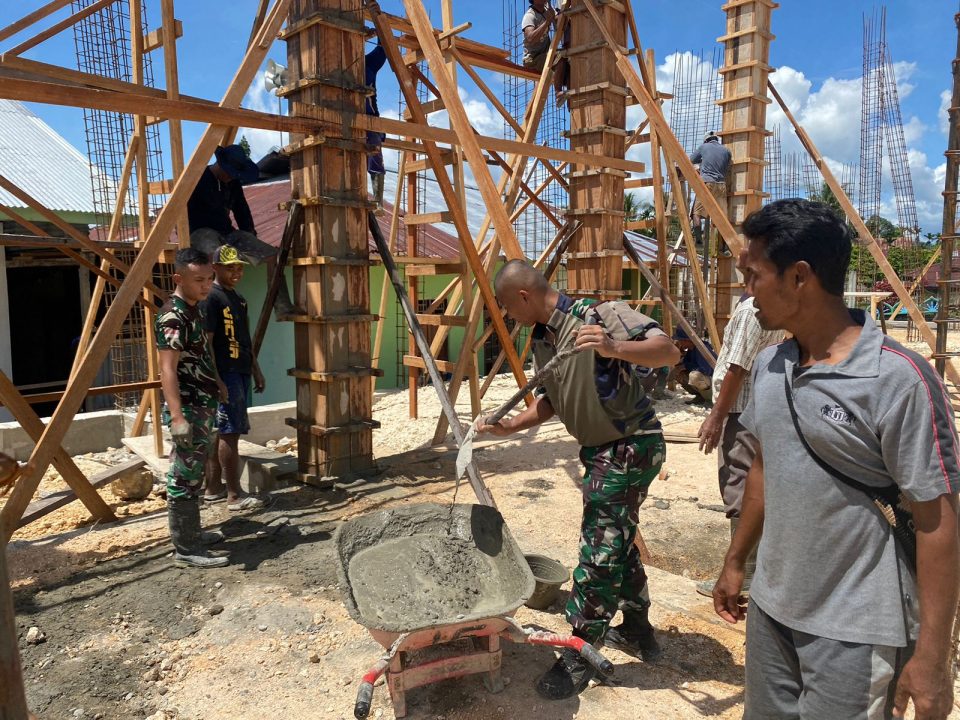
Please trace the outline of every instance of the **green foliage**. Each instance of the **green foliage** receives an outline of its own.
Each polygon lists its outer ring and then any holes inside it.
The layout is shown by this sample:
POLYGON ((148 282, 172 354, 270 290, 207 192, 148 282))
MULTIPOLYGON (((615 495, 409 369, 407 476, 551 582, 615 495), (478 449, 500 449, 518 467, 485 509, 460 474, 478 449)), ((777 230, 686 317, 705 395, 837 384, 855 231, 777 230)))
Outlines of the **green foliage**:
POLYGON ((247 157, 250 158, 251 156, 251 148, 249 142, 245 136, 242 136, 238 142, 239 146, 243 149, 247 157))

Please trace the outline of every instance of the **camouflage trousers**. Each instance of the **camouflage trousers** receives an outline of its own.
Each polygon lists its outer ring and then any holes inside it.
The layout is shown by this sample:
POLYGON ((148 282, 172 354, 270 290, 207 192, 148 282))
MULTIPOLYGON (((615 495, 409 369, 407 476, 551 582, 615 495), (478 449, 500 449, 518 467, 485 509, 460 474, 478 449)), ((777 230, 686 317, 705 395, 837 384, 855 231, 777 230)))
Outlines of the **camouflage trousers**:
MULTIPOLYGON (((183 415, 192 428, 192 436, 189 443, 173 443, 170 458, 170 467, 166 476, 168 497, 177 499, 197 497, 204 485, 206 459, 216 446, 217 433, 216 429, 217 409, 216 399, 212 399, 212 408, 209 403, 199 406, 183 406, 183 415)), ((164 411, 164 423, 169 426, 169 413, 164 411)))
POLYGON ((578 634, 591 642, 601 640, 618 609, 640 610, 650 604, 646 575, 635 544, 639 507, 646 498, 649 485, 658 475, 666 454, 663 436, 658 434, 634 436, 601 446, 581 448, 580 457, 585 469, 582 485, 584 507, 581 531, 579 563, 573 574, 574 584, 566 608, 566 617, 578 634))

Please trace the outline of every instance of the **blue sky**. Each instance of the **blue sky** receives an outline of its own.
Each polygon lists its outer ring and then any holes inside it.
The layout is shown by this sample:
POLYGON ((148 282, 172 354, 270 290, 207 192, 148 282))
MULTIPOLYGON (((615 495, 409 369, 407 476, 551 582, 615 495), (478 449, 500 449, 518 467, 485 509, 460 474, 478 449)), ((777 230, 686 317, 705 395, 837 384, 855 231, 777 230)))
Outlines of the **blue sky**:
MULTIPOLYGON (((859 82, 862 72, 862 15, 874 11, 874 3, 857 0, 784 0, 774 13, 771 64, 781 69, 772 78, 826 156, 838 163, 856 161, 859 132, 859 82)), ((944 94, 951 86, 950 65, 957 45, 953 15, 959 9, 957 0, 895 1, 887 8, 887 38, 896 66, 921 222, 925 231, 937 231, 945 135, 944 94)), ((229 3, 180 0, 176 15, 184 21, 185 35, 179 43, 181 92, 219 100, 243 54, 257 0, 233 0, 229 3)), ((666 63, 673 52, 712 52, 716 38, 724 33, 725 22, 720 0, 651 0, 633 3, 642 43, 656 51, 658 63, 666 63)), ((473 22, 467 38, 498 45, 502 36, 502 3, 516 0, 487 3, 455 3, 456 22, 473 22)), ((34 110, 79 149, 86 150, 81 111, 34 104, 34 110)), ((69 31, 26 53, 26 57, 75 67, 73 34, 69 31)), ((466 98, 473 103, 481 132, 496 132, 500 122, 481 111, 486 104, 475 88, 464 83, 466 98)), ((4 26, 43 3, 39 0, 0 3, 0 26, 4 26)), ((381 108, 396 108, 397 90, 385 70, 379 84, 381 108)), ((244 104, 261 109, 276 109, 276 101, 265 94, 258 79, 244 104)), ((188 156, 203 129, 198 124, 185 125, 185 146, 188 156)), ((400 0, 384 0, 380 6, 389 13, 404 14, 400 0)), ((151 27, 158 25, 159 0, 148 0, 151 27)), ((278 41, 269 56, 285 64, 285 46, 278 41)), ((439 0, 427 0, 428 9, 439 25, 439 0)), ((793 150, 791 132, 784 126, 784 151, 793 150)), ((257 145, 279 144, 279 138, 256 137, 257 145)), ((2 44, 5 51, 30 34, 26 33, 2 44)), ((670 79, 669 64, 661 65, 661 84, 670 79)), ((487 76, 495 88, 499 81, 487 76)))

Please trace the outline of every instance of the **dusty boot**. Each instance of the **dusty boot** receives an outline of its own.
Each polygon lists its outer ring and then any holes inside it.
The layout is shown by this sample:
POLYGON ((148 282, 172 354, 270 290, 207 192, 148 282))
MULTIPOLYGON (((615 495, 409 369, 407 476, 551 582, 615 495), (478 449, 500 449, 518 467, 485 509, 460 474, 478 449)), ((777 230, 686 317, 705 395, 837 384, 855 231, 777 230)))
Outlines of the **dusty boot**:
POLYGON ((375 215, 380 216, 384 214, 383 200, 384 194, 384 187, 385 175, 381 173, 370 174, 373 187, 376 206, 374 211, 375 215))
POLYGON ((278 293, 274 303, 273 310, 275 319, 279 320, 284 316, 301 314, 305 313, 302 309, 293 304, 285 276, 280 284, 278 293))
POLYGON ((168 516, 171 539, 175 549, 174 562, 175 566, 205 568, 222 567, 228 564, 227 557, 211 557, 202 547, 202 537, 200 525, 199 501, 194 498, 168 498, 168 516))
POLYGON ((550 700, 560 700, 568 698, 583 691, 597 674, 597 670, 591 665, 576 651, 570 648, 564 648, 552 668, 545 673, 538 681, 536 687, 537 692, 543 697, 550 700))
MULTIPOLYGON (((753 576, 754 576, 756 567, 756 549, 755 547, 747 559, 745 566, 745 572, 742 590, 742 594, 748 597, 753 576)), ((712 597, 715 581, 706 581, 697 584, 696 592, 707 597, 712 597)), ((730 530, 731 540, 734 535, 740 518, 730 518, 730 530)))
POLYGON ((619 625, 608 630, 604 640, 606 646, 615 648, 627 654, 640 658, 645 662, 655 663, 662 655, 662 650, 655 636, 655 631, 648 618, 650 605, 648 601, 640 610, 625 609, 623 613, 623 622, 619 625))

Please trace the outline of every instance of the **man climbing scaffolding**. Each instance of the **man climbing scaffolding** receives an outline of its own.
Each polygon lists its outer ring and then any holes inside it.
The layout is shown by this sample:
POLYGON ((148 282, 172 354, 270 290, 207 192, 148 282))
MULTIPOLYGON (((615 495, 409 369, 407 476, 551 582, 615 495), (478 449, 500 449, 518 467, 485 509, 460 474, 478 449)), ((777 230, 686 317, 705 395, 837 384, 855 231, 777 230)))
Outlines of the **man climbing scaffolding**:
MULTIPOLYGON (((509 316, 523 325, 533 327, 533 355, 536 368, 543 367, 558 351, 573 346, 579 350, 547 377, 533 404, 519 414, 490 426, 481 420, 477 431, 504 436, 539 425, 557 415, 581 446, 583 510, 579 564, 574 573, 574 583, 565 614, 576 635, 594 644, 602 643, 652 662, 661 652, 648 617, 650 603, 645 572, 635 545, 639 509, 666 456, 660 421, 642 386, 645 373, 636 370, 674 365, 680 353, 656 322, 623 303, 571 299, 550 286, 543 273, 520 260, 510 260, 495 278, 496 297, 509 316), (618 609, 623 611, 622 625, 609 627, 618 609)), ((537 684, 538 693, 549 699, 562 699, 583 691, 596 672, 577 652, 567 649, 537 684)))
MULTIPOLYGON (((369 153, 367 159, 367 167, 373 188, 376 206, 375 213, 380 216, 384 211, 383 204, 385 175, 386 173, 382 151, 382 144, 385 138, 385 134, 371 130, 367 132, 367 143, 371 148, 375 148, 375 152, 369 153)), ((376 83, 377 74, 386 62, 386 54, 378 39, 375 48, 365 55, 365 83, 374 92, 366 99, 366 114, 379 117, 376 83)))

